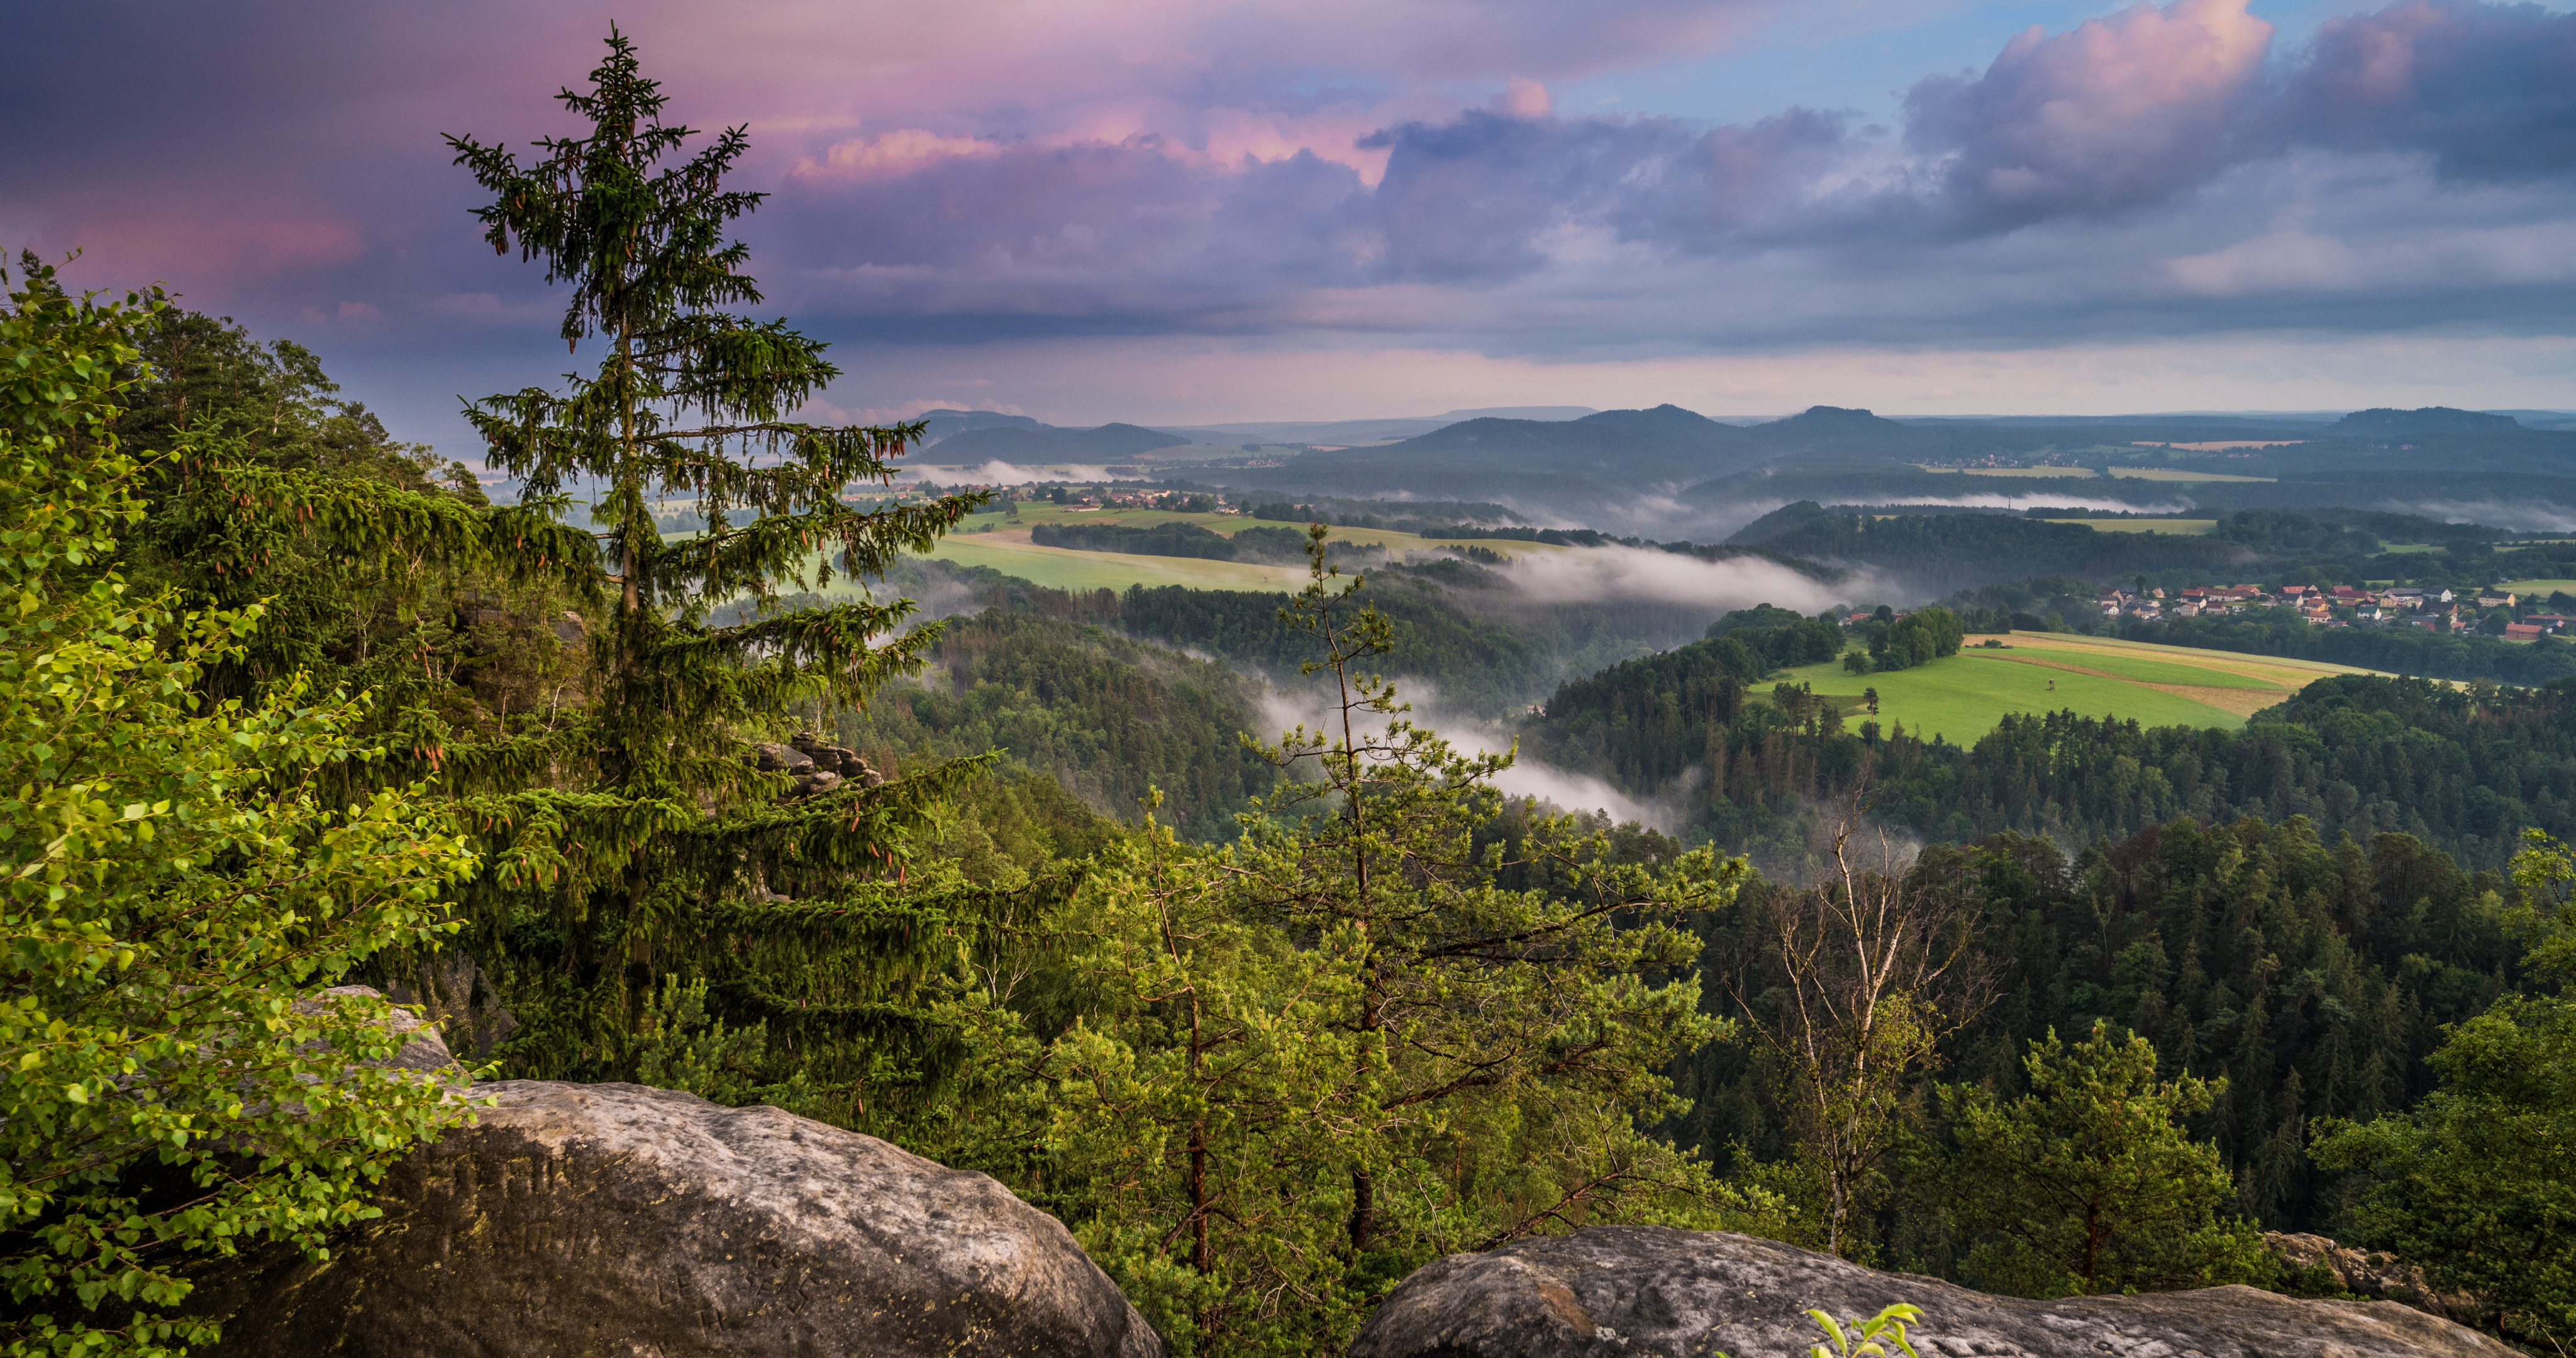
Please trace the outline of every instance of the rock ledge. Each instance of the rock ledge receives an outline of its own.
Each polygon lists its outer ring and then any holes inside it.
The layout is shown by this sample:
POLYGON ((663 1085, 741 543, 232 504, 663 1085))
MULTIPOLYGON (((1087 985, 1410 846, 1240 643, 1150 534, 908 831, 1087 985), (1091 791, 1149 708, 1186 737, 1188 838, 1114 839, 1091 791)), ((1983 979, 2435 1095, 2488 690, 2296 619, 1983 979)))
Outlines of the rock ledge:
POLYGON ((980 1174, 951 1170, 885 1143, 769 1108, 727 1108, 687 1094, 632 1085, 509 1081, 478 1086, 499 1105, 399 1164, 376 1198, 386 1215, 341 1242, 323 1264, 280 1250, 246 1258, 204 1277, 199 1298, 209 1309, 232 1312, 218 1355, 341 1355, 347 1358, 780 1358, 843 1354, 955 1358, 1160 1358, 1160 1340, 1059 1223, 980 1174))
POLYGON ((2037 1302, 1986 1295, 1923 1277, 1875 1272, 1825 1255, 1747 1236, 1645 1227, 1598 1227, 1435 1261, 1405 1280, 1367 1323, 1350 1350, 1351 1358, 1702 1358, 1720 1352, 1739 1358, 1802 1358, 1821 1336, 1802 1312, 1812 1306, 1842 1316, 1871 1316, 1892 1302, 1912 1302, 1926 1313, 1916 1340, 1923 1357, 2123 1358, 2510 1358, 2514 1351, 2491 1337, 2393 1302, 2346 1303, 2297 1300, 2241 1286, 2156 1295, 2037 1302))

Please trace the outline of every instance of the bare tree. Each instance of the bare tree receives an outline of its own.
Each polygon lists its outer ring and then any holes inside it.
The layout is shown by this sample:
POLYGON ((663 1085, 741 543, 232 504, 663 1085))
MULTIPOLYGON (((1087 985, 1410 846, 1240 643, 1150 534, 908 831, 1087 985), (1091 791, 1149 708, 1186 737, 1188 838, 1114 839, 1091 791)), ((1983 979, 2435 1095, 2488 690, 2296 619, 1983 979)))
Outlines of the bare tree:
MULTIPOLYGON (((1991 995, 1991 971, 1972 950, 1978 918, 1960 895, 1908 884, 1898 852, 1881 833, 1875 866, 1855 862, 1854 843, 1865 802, 1866 785, 1849 796, 1833 834, 1830 874, 1815 886, 1774 899, 1765 942, 1776 966, 1777 1014, 1752 1028, 1783 1069, 1791 1118, 1823 1172, 1827 1248, 1841 1255, 1861 1190, 1895 1138, 1907 1076, 1936 1062, 1938 1044, 1981 1012, 1991 995)), ((1734 982, 1737 1002, 1748 1014, 1758 1014, 1741 973, 1734 982)))

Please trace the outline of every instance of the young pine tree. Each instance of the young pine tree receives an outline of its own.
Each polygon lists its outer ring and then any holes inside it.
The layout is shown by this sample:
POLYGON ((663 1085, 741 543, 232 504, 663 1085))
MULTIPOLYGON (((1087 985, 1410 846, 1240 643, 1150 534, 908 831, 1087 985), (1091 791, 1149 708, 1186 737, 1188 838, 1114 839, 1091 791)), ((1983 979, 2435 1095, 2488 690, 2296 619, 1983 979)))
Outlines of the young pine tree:
POLYGON ((2008 1103, 1978 1085, 1944 1089, 1948 1145, 1928 1168, 1929 1195, 1950 1208, 1979 1240, 1966 1269, 1980 1286, 2013 1294, 2041 1297, 2182 1289, 2253 1280, 2263 1272, 2262 1238, 2253 1223, 2218 1216, 2236 1195, 2234 1181, 2213 1143, 2191 1141, 2179 1120, 2207 1111, 2227 1082, 2184 1077, 2158 1082, 2155 1048, 2142 1036, 2115 1037, 2108 1024, 2070 1048, 2053 1031, 2026 1056, 2031 1091, 2008 1103))
POLYGON ((922 1088, 961 1060, 956 954, 997 903, 971 890, 911 891, 904 832, 925 805, 976 767, 964 760, 875 787, 850 782, 784 801, 787 780, 747 762, 750 741, 783 733, 789 714, 861 703, 878 683, 916 664, 933 628, 872 645, 903 627, 913 604, 869 598, 785 611, 782 593, 826 590, 835 568, 862 577, 932 544, 980 501, 970 496, 861 513, 841 498, 852 483, 891 481, 891 462, 921 427, 829 427, 795 422, 793 412, 839 374, 818 341, 738 312, 761 302, 742 244, 724 233, 762 197, 721 187, 748 142, 738 126, 687 153, 694 130, 663 121, 664 94, 641 73, 633 43, 613 29, 588 89, 559 95, 581 131, 536 141, 533 159, 462 137, 449 142, 493 201, 477 212, 495 252, 517 251, 570 293, 559 336, 598 355, 590 373, 469 404, 465 413, 529 502, 562 511, 586 496, 610 602, 590 642, 589 706, 571 718, 457 755, 460 781, 486 780, 471 809, 495 845, 495 865, 476 894, 482 944, 526 1027, 512 1050, 514 1068, 531 1075, 630 1078, 669 1035, 656 1031, 673 978, 705 982, 704 1009, 743 1032, 772 1027, 764 1059, 775 1082, 815 1080, 806 1107, 847 1121, 871 1116, 869 1089, 922 1088), (665 540, 655 516, 670 501, 688 501, 704 529, 665 540), (720 626, 716 609, 744 603, 748 620, 720 626))

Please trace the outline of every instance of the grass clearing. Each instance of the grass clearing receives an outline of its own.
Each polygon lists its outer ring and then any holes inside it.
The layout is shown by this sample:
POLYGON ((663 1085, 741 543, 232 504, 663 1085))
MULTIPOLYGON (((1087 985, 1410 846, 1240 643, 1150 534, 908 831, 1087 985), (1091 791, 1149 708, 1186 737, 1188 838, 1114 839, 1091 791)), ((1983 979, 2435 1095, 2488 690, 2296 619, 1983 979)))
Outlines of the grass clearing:
MULTIPOLYGON (((1167 522, 1188 522, 1228 536, 1253 527, 1302 527, 1235 515, 1128 509, 1079 510, 1042 502, 1022 502, 1017 523, 997 511, 968 516, 929 556, 963 565, 985 566, 1043 586, 1070 590, 1175 585, 1204 589, 1270 592, 1301 589, 1309 577, 1303 563, 1258 563, 1087 551, 1037 545, 1031 540, 1034 527, 1041 522, 1108 524, 1144 527, 1167 522)), ((1507 539, 1431 539, 1392 530, 1334 527, 1333 540, 1384 546, 1395 560, 1406 551, 1472 545, 1514 556, 1583 550, 1507 539)))
POLYGON ((1889 730, 1900 720, 1908 731, 1966 745, 1985 735, 2010 713, 2066 710, 2157 725, 2239 729, 2250 715, 2285 699, 2309 682, 2332 673, 2371 673, 2350 667, 2059 634, 2015 633, 2003 638, 2007 649, 1984 649, 1973 635, 1960 655, 1916 669, 1864 676, 1847 675, 1837 661, 1787 671, 1787 681, 1806 683, 1818 694, 1854 702, 1865 688, 1876 687, 1882 700, 1878 721, 1889 730))
POLYGON ((2162 467, 2112 467, 2108 469, 2114 478, 2164 482, 2208 482, 2271 483, 2278 478, 2198 471, 2186 468, 2162 467))
POLYGON ((2576 596, 2576 580, 2560 579, 2535 579, 2509 582, 2501 588, 2520 596, 2537 596, 2545 600, 2551 593, 2562 592, 2576 596))
POLYGON ((2098 531, 2142 533, 2160 533, 2176 535, 2207 535, 2215 531, 2216 520, 2172 518, 2142 519, 2050 519, 2046 522, 2082 524, 2098 531))

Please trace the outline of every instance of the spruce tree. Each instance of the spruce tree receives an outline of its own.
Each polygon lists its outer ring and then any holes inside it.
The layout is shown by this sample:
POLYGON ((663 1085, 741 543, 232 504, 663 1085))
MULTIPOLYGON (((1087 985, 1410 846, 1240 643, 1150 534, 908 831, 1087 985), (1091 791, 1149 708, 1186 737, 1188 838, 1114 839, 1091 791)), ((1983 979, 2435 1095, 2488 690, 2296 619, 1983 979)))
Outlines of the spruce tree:
POLYGON ((749 759, 754 741, 785 734, 790 714, 864 703, 873 687, 917 663, 935 628, 903 633, 913 603, 861 596, 788 609, 783 596, 825 593, 838 570, 862 578, 932 544, 981 501, 972 495, 862 511, 842 499, 853 483, 892 482, 892 462, 923 426, 831 427, 794 421, 795 411, 839 375, 817 340, 739 313, 763 299, 728 228, 764 196, 722 187, 748 143, 743 127, 727 128, 692 153, 695 130, 663 121, 666 96, 641 72, 633 43, 613 29, 587 90, 559 94, 584 130, 536 141, 531 159, 463 136, 448 141, 492 201, 477 211, 496 253, 518 252, 571 292, 559 337, 598 356, 590 373, 469 403, 464 412, 528 503, 566 514, 586 499, 608 603, 591 639, 587 706, 452 757, 495 861, 475 895, 483 951, 525 1027, 509 1049, 512 1069, 529 1075, 619 1079, 668 1064, 669 1026, 696 1009, 667 978, 704 983, 704 1008, 746 1038, 754 1091, 811 1080, 803 1105, 846 1122, 874 1116, 866 1090, 934 1081, 962 1055, 958 941, 990 923, 993 895, 915 882, 904 837, 924 806, 976 767, 961 760, 880 785, 854 776, 836 788, 759 771, 749 759), (656 515, 684 500, 702 528, 665 540, 656 515))

